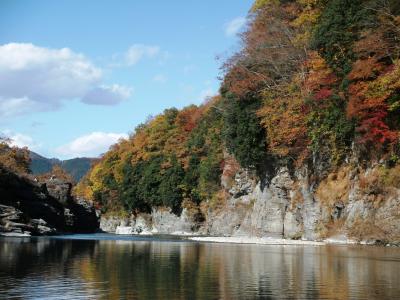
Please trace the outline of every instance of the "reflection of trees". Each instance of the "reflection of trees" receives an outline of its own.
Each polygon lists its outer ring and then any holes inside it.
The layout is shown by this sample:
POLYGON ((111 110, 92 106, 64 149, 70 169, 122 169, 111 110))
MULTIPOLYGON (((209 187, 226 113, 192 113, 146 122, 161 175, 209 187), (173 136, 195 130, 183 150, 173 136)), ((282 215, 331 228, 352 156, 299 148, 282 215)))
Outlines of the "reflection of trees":
POLYGON ((11 275, 16 278, 24 278, 27 274, 31 274, 45 266, 48 267, 45 274, 41 274, 41 276, 51 276, 55 274, 67 274, 69 266, 74 259, 83 255, 89 255, 93 250, 95 245, 95 241, 85 241, 63 240, 40 238, 7 238, 0 241, 0 273, 11 275))
POLYGON ((336 299, 355 298, 368 298, 391 299, 400 298, 398 269, 399 265, 399 252, 394 249, 368 247, 364 248, 352 247, 331 247, 273 246, 193 243, 176 241, 172 242, 154 241, 94 241, 38 239, 28 242, 4 242, 0 242, 0 291, 15 288, 12 284, 2 282, 3 276, 26 279, 26 285, 30 284, 29 280, 40 278, 57 284, 58 278, 85 282, 80 287, 86 295, 101 294, 107 299, 204 299, 305 298, 309 299, 322 298, 336 299))
POLYGON ((110 298, 115 299, 124 298, 157 299, 189 299, 193 297, 203 298, 211 291, 201 287, 213 286, 217 285, 217 279, 214 275, 213 267, 207 264, 199 265, 203 246, 190 243, 164 242, 128 242, 120 243, 112 241, 100 241, 97 245, 95 253, 97 263, 89 260, 80 264, 79 272, 85 279, 99 282, 98 288, 103 288, 105 282, 110 292, 110 298))
MULTIPOLYGON (((12 295, 18 298, 27 296, 39 299, 42 292, 40 289, 44 287, 50 287, 50 282, 63 288, 63 281, 59 278, 70 278, 69 274, 71 264, 77 259, 83 255, 87 256, 91 255, 95 242, 93 241, 86 241, 56 240, 44 238, 5 238, 0 240, 0 298, 12 295)), ((74 281, 77 284, 85 284, 82 282, 74 281)))
POLYGON ((398 284, 397 265, 388 265, 380 259, 371 259, 375 257, 382 258, 382 248, 320 247, 297 247, 245 245, 148 242, 118 244, 108 241, 102 241, 98 246, 101 250, 101 262, 91 274, 97 274, 96 280, 101 282, 109 281, 110 298, 170 299, 199 299, 269 298, 280 298, 284 295, 289 298, 303 298, 312 299, 323 298, 342 299, 352 297, 369 297, 376 284, 384 282, 393 289, 379 289, 380 299, 392 299, 400 294, 396 289, 398 284), (369 286, 363 292, 355 287, 369 286), (358 253, 364 253, 361 259, 358 253), (363 274, 358 274, 357 270, 361 270, 363 274), (356 290, 357 294, 352 294, 356 290))

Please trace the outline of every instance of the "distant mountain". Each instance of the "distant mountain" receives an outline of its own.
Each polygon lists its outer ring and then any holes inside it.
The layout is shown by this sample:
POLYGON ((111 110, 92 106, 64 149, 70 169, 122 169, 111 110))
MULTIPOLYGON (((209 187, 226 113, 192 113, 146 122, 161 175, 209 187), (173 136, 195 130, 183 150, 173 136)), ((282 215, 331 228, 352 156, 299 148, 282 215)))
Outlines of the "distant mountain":
POLYGON ((49 159, 42 156, 36 153, 31 151, 30 153, 31 163, 31 169, 33 174, 41 174, 46 173, 51 171, 53 166, 58 164, 74 178, 77 182, 87 173, 90 168, 91 164, 94 160, 93 158, 77 158, 66 160, 61 160, 54 158, 49 159))

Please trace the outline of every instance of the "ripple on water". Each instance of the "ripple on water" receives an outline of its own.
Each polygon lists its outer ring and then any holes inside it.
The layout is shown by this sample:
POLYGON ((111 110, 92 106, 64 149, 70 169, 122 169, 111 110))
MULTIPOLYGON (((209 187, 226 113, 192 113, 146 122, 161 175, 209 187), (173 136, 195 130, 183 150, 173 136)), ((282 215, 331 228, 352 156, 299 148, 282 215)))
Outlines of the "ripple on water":
POLYGON ((0 239, 0 299, 255 299, 260 298, 283 299, 400 299, 400 249, 375 247, 337 246, 294 246, 199 243, 166 236, 156 237, 138 237, 101 234, 103 235, 82 235, 51 238, 11 239, 0 239))

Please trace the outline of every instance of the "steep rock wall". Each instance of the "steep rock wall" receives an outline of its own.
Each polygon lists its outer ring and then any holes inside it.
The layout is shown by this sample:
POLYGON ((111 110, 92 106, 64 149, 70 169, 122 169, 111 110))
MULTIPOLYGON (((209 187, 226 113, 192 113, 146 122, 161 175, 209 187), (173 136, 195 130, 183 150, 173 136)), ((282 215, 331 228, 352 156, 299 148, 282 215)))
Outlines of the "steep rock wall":
POLYGON ((100 229, 106 232, 125 234, 174 234, 199 233, 200 225, 197 220, 197 213, 185 208, 179 216, 172 213, 171 210, 163 207, 156 208, 153 208, 151 214, 142 213, 135 216, 124 217, 112 216, 102 216, 100 220, 100 229))
POLYGON ((212 235, 275 237, 297 239, 318 240, 333 237, 348 239, 382 241, 400 241, 400 188, 392 188, 390 194, 381 190, 379 195, 374 191, 366 191, 362 181, 367 180, 379 165, 359 174, 349 167, 333 174, 329 174, 326 180, 317 185, 309 180, 308 170, 305 168, 292 175, 286 167, 279 168, 276 173, 269 181, 261 182, 252 178, 243 170, 237 173, 232 185, 228 191, 230 197, 224 207, 208 214, 206 223, 207 233, 212 235))
POLYGON ((152 214, 141 214, 127 218, 103 217, 100 226, 104 231, 115 232, 118 226, 130 228, 124 233, 154 233, 165 234, 180 233, 201 234, 217 236, 239 236, 318 240, 333 238, 345 241, 349 239, 374 242, 400 242, 400 188, 393 188, 388 192, 377 190, 372 179, 374 172, 381 166, 377 166, 361 171, 349 166, 345 166, 329 175, 316 184, 306 167, 292 173, 285 167, 280 167, 272 174, 266 174, 263 180, 258 180, 247 171, 240 168, 229 181, 223 178, 222 185, 227 196, 225 202, 214 208, 210 203, 202 210, 205 220, 199 220, 198 210, 184 209, 179 217, 166 208, 153 208, 152 214), (371 187, 365 188, 365 181, 371 181, 371 187))

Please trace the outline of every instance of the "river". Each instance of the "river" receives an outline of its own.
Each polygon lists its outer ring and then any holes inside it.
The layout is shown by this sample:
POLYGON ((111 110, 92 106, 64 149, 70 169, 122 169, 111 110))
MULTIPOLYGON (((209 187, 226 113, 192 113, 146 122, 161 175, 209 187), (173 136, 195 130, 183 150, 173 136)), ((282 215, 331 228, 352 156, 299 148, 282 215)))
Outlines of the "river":
POLYGON ((168 236, 146 237, 120 236, 107 234, 30 238, 18 238, 4 237, 0 238, 0 299, 400 299, 400 249, 387 247, 359 246, 342 246, 332 245, 320 246, 225 244, 190 241, 186 239, 168 236))

